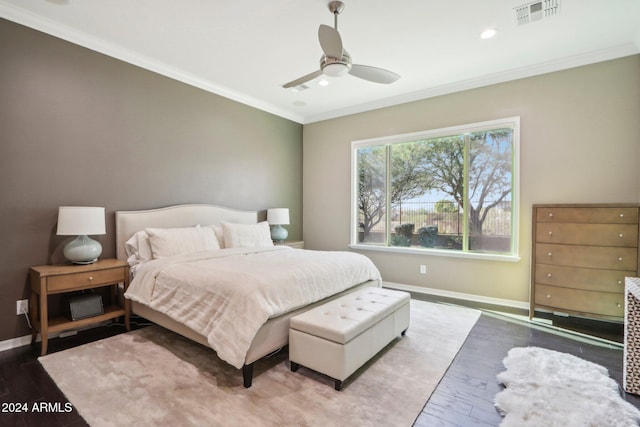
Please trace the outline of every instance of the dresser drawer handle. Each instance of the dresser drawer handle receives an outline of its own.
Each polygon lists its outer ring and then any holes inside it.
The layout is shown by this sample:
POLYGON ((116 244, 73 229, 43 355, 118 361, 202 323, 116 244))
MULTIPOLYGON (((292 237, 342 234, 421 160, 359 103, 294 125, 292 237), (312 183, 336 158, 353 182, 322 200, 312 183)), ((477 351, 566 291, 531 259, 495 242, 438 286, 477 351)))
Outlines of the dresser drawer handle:
POLYGON ((616 304, 618 308, 621 308, 621 304, 619 303, 616 304))
POLYGON ((618 261, 622 261, 623 259, 624 258, 620 257, 619 256, 618 261))
POLYGON ((619 235, 619 238, 622 238, 623 236, 623 235, 621 232, 619 235))
POLYGON ((619 279, 617 283, 619 284, 617 285, 622 285, 622 281, 620 280, 619 279))
POLYGON ((552 236, 553 234, 552 230, 551 232, 550 230, 548 233, 549 236, 552 236))
POLYGON ((547 276, 549 278, 553 275, 550 273, 548 273, 547 276))
POLYGON ((88 280, 91 281, 93 281, 93 276, 89 276, 88 280))
POLYGON ((550 299, 551 297, 550 293, 549 295, 548 293, 546 296, 547 299, 550 299))
POLYGON ((552 256, 552 252, 548 252, 547 256, 551 257, 552 256))
POLYGON ((624 218, 624 214, 622 212, 619 216, 620 218, 624 218))
POLYGON ((549 217, 553 217, 553 213, 549 213, 549 217))

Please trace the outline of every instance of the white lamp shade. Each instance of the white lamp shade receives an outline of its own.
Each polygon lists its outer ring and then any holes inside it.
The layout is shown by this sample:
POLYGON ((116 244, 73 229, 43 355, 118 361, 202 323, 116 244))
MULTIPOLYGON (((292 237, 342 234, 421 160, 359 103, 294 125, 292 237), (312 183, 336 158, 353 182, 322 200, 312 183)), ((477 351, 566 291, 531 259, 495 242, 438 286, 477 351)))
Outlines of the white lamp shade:
POLYGON ((58 215, 57 235, 99 235, 106 234, 105 225, 105 207, 88 207, 66 206, 60 206, 58 215))
POLYGON ((267 209, 267 222, 271 225, 287 225, 290 223, 289 216, 289 208, 276 208, 272 209, 267 209))

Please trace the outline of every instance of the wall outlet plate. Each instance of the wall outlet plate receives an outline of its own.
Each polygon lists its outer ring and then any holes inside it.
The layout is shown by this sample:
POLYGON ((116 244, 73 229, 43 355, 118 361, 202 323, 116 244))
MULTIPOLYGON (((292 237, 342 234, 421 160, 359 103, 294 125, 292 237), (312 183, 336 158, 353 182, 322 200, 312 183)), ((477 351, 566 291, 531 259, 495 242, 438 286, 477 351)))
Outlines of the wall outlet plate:
POLYGON ((29 312, 29 308, 28 299, 22 299, 24 300, 20 300, 16 301, 16 313, 17 315, 26 314, 29 312))

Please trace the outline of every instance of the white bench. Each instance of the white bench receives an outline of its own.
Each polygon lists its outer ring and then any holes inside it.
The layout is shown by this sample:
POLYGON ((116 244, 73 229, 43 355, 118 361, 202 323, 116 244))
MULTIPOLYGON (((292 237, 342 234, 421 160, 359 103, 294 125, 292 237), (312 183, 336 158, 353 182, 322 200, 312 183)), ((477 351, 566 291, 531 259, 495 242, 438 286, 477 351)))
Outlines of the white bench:
POLYGON ((347 378, 399 335, 404 335, 409 325, 410 315, 410 294, 405 292, 373 287, 358 290, 291 318, 289 333, 289 356, 292 371, 297 371, 300 365, 334 378, 336 390, 341 390, 343 381, 347 378))

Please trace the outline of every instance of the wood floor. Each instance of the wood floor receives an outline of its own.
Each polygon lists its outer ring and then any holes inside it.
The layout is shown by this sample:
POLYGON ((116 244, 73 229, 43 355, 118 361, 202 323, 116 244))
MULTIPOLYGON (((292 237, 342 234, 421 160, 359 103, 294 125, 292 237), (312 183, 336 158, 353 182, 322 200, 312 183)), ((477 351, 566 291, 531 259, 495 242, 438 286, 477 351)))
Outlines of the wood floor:
MULTIPOLYGON (((496 382, 496 375, 504 369, 502 361, 510 348, 522 346, 537 346, 569 353, 607 367, 612 377, 622 383, 622 351, 618 346, 598 345, 550 332, 548 328, 543 328, 490 312, 484 312, 473 329, 444 377, 416 420, 414 426, 421 427, 448 426, 498 426, 502 419, 493 406, 493 396, 503 388, 496 382)), ((87 425, 74 409, 70 412, 64 412, 66 399, 46 373, 37 360, 39 347, 24 347, 0 352, 0 404, 27 403, 28 413, 7 412, 9 406, 3 406, 0 415, 0 426, 83 426, 87 425), (39 402, 58 404, 59 411, 43 413, 33 413, 33 404, 39 402)), ((50 353, 124 332, 124 328, 118 324, 88 330, 71 337, 49 340, 50 353)), ((640 407, 640 397, 622 394, 633 405, 640 407)), ((620 339, 620 333, 604 332, 614 335, 613 339, 620 339)))

